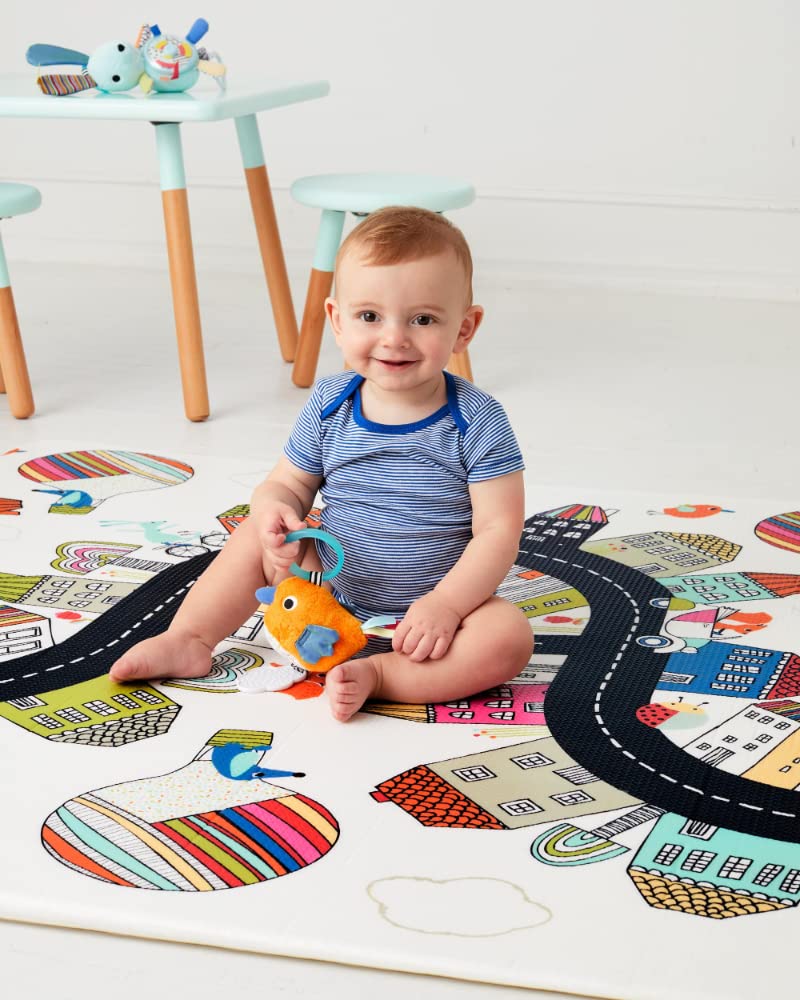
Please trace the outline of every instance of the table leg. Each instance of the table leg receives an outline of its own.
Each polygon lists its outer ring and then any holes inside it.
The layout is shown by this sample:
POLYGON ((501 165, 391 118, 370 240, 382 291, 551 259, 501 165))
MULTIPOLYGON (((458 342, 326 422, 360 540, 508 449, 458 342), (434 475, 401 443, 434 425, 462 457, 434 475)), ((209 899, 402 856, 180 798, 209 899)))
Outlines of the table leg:
POLYGON ((294 360, 298 339, 297 324, 269 181, 264 159, 256 115, 245 115, 235 119, 237 133, 262 260, 283 360, 288 362, 294 360))
POLYGON ((160 123, 155 126, 159 162, 163 207, 177 341, 186 417, 193 421, 202 421, 209 416, 209 408, 200 316, 182 150, 178 123, 160 123))
POLYGON ((0 376, 0 391, 7 391, 10 411, 15 418, 24 419, 33 414, 34 404, 27 366, 16 313, 3 247, 0 239, 0 368, 3 372, 0 376))

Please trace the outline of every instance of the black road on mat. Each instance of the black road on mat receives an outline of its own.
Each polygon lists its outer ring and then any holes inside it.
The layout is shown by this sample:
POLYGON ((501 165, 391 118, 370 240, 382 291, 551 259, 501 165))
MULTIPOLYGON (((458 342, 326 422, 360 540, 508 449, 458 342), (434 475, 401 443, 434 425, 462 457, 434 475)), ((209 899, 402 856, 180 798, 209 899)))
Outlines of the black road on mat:
MULTIPOLYGON (((571 641, 569 652, 548 690, 545 703, 546 723, 552 735, 566 752, 597 777, 639 799, 682 816, 740 832, 790 842, 800 842, 800 797, 796 791, 777 788, 719 770, 685 753, 658 730, 638 722, 635 710, 650 701, 668 657, 636 644, 636 636, 658 634, 665 612, 649 604, 652 599, 671 596, 658 581, 617 562, 560 544, 535 545, 523 534, 517 564, 553 575, 583 593, 591 609, 590 621, 581 636, 571 641)), ((541 642, 539 651, 556 652, 551 643, 541 642)))
POLYGON ((169 625, 189 588, 217 555, 216 551, 194 557, 165 569, 66 640, 53 647, 0 664, 0 699, 7 701, 59 689, 95 678, 107 672, 115 660, 136 643, 164 631, 169 625))

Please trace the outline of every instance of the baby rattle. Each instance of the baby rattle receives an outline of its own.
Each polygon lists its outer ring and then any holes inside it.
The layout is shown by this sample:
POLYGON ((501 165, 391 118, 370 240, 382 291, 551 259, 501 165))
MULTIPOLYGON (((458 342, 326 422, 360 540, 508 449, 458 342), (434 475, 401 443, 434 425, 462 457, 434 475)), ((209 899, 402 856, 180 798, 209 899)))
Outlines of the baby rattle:
POLYGON ((362 622, 343 607, 330 591, 320 585, 340 573, 344 563, 344 552, 338 540, 328 532, 313 528, 305 528, 287 534, 286 541, 291 542, 305 538, 318 538, 332 548, 337 558, 335 566, 323 572, 312 573, 293 563, 290 569, 291 575, 276 586, 260 588, 254 596, 261 602, 259 610, 263 615, 264 628, 271 645, 292 661, 290 666, 283 668, 264 666, 245 672, 238 681, 240 690, 253 692, 282 690, 305 679, 309 672, 323 674, 365 647, 369 635, 390 636, 398 620, 393 616, 377 616, 362 622))

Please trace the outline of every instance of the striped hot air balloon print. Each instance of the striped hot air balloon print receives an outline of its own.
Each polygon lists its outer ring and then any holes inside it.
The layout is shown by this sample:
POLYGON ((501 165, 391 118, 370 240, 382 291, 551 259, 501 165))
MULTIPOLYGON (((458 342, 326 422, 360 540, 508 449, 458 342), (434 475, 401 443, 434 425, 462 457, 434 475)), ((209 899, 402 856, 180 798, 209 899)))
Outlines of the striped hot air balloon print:
POLYGON ((189 765, 165 775, 108 786, 67 800, 46 819, 41 832, 43 846, 52 856, 75 871, 123 887, 177 891, 208 891, 256 884, 285 875, 312 864, 328 852, 338 838, 338 822, 318 801, 255 777, 248 780, 232 780, 219 772, 210 759, 213 748, 230 743, 268 750, 272 737, 271 733, 229 730, 218 732, 189 765))
POLYGON ((121 494, 153 490, 179 485, 193 476, 195 470, 191 466, 173 459, 146 453, 115 450, 84 450, 50 454, 29 460, 18 467, 19 474, 35 483, 34 492, 49 494, 55 497, 49 509, 49 513, 86 514, 97 508, 105 499, 121 494))
POLYGON ((777 514, 763 520, 756 525, 755 532, 758 538, 776 547, 795 552, 800 552, 800 511, 793 511, 788 513, 777 514))

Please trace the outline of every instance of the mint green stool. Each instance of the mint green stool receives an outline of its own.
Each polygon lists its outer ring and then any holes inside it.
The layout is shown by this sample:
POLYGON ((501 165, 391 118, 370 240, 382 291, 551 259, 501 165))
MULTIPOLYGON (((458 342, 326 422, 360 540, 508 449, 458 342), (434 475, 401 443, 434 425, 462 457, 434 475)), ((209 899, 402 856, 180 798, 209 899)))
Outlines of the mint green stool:
MULTIPOLYGON (((474 188, 463 181, 426 175, 369 173, 317 175, 300 178, 291 187, 292 196, 300 203, 321 209, 322 213, 292 376, 294 384, 303 387, 311 386, 315 376, 325 319, 324 303, 331 290, 335 259, 341 241, 346 212, 364 216, 380 208, 396 205, 419 207, 440 213, 470 204, 475 198, 474 188)), ((467 351, 452 356, 448 370, 471 380, 472 374, 467 351)))
MULTIPOLYGON (((0 392, 7 392, 10 411, 14 417, 21 419, 28 417, 35 411, 29 376, 14 303, 6 259, 0 237, 0 392)), ((40 191, 29 185, 0 182, 0 220, 36 210, 41 202, 40 191)))

